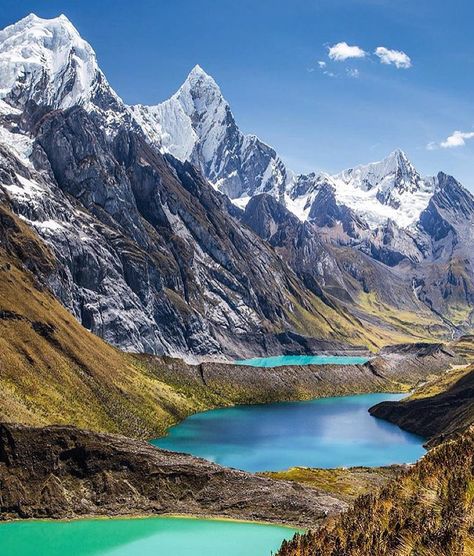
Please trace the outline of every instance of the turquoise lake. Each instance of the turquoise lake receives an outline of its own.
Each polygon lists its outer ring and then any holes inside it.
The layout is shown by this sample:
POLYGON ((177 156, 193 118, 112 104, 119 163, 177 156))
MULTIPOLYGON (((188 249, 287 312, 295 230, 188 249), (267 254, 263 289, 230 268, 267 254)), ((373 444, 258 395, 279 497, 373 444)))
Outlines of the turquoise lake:
POLYGON ((368 357, 354 356, 337 356, 315 355, 283 355, 279 356, 256 358, 234 361, 234 364, 241 365, 246 365, 265 368, 289 365, 318 365, 331 364, 335 365, 362 364, 366 363, 369 359, 368 357))
POLYGON ((295 531, 289 528, 268 525, 195 519, 162 518, 127 519, 83 520, 66 522, 38 521, 15 522, 0 524, 0 555, 5 556, 227 556, 270 556, 271 551, 276 552, 284 538, 291 538, 295 531))
POLYGON ((345 466, 376 466, 414 462, 425 453, 422 438, 402 430, 395 425, 371 416, 367 411, 370 407, 384 400, 399 400, 405 395, 377 393, 296 402, 241 406, 212 410, 194 415, 168 430, 168 436, 153 440, 153 444, 162 448, 193 454, 223 465, 254 472, 268 470, 282 470, 294 466, 303 466, 327 468, 345 466))

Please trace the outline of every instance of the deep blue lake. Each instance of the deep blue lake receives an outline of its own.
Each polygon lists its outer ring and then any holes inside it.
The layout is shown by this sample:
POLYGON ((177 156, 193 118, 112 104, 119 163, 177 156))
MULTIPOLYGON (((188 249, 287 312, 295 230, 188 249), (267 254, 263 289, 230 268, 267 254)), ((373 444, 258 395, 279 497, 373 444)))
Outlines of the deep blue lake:
POLYGON ((331 364, 338 365, 361 364, 366 363, 369 359, 368 357, 356 356, 342 356, 320 355, 280 355, 282 356, 277 356, 240 360, 234 361, 234 364, 268 368, 289 365, 318 365, 331 364))
POLYGON ((379 466, 400 463, 411 463, 420 458, 425 452, 422 438, 402 430, 395 425, 371 416, 368 412, 368 408, 384 400, 399 400, 405 395, 377 393, 297 402, 242 406, 212 410, 194 415, 168 430, 168 436, 154 440, 153 444, 162 448, 188 453, 228 466, 253 472, 268 470, 282 470, 294 466, 318 467, 322 468, 358 466, 379 466))

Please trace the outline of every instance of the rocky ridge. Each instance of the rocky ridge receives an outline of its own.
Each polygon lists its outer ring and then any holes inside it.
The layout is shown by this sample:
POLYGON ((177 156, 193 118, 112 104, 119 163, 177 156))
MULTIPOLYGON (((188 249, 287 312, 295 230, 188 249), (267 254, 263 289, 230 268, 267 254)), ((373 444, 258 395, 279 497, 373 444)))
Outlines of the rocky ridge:
POLYGON ((71 427, 49 427, 40 429, 10 424, 0 424, 0 520, 16 518, 67 518, 91 516, 113 516, 177 514, 207 517, 222 517, 290 524, 304 527, 337 513, 346 507, 345 503, 324 493, 289 482, 271 480, 241 471, 225 468, 193 456, 160 450, 146 443, 119 436, 94 433, 71 427))
POLYGON ((123 349, 198 358, 242 357, 264 353, 264 339, 273 336, 276 354, 285 351, 277 339, 281 332, 375 347, 414 336, 419 339, 455 336, 472 325, 473 288, 472 263, 468 246, 472 238, 473 197, 454 180, 441 174, 433 180, 422 179, 402 151, 395 151, 384 161, 330 176, 316 174, 293 179, 272 149, 241 132, 215 81, 197 66, 173 98, 155 107, 127 107, 108 85, 91 48, 64 16, 48 21, 32 15, 0 32, 0 70, 6 87, 0 90, 0 186, 8 203, 50 246, 58 263, 54 272, 40 278, 87 328, 123 349), (393 220, 370 222, 341 193, 344 188, 371 199, 390 212, 408 206, 422 212, 418 222, 411 218, 409 227, 400 227, 393 220), (261 199, 268 194, 297 213, 305 205, 306 222, 290 217, 286 208, 261 199), (256 199, 244 213, 213 189, 218 188, 234 199, 256 199))

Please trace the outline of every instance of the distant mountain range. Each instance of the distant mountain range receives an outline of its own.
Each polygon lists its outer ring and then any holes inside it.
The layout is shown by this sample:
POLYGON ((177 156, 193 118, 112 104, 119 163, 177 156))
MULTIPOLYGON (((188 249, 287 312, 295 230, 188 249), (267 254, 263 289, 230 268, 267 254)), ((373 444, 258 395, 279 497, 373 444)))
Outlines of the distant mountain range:
POLYGON ((474 328, 474 281, 472 245, 474 238, 474 197, 451 176, 421 177, 402 150, 395 151, 382 161, 350 169, 333 176, 322 173, 297 175, 288 169, 274 150, 254 136, 242 134, 216 82, 197 65, 174 96, 157 106, 127 106, 109 85, 91 48, 64 15, 48 21, 31 15, 0 32, 0 201, 11 207, 53 249, 55 266, 37 275, 82 324, 111 343, 127 350, 190 356, 241 356, 278 351, 305 351, 310 337, 322 342, 339 342, 374 346, 409 338, 451 337, 474 328))

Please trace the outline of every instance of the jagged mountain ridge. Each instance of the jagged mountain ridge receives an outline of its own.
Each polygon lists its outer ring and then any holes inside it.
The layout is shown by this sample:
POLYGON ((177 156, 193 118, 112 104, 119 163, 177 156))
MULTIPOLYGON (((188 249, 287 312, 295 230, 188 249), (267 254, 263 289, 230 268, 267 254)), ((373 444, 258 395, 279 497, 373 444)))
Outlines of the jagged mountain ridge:
POLYGON ((215 80, 198 65, 194 67, 181 87, 170 99, 154 106, 139 105, 127 107, 109 85, 98 65, 94 51, 64 15, 47 21, 32 14, 19 22, 6 28, 0 36, 0 76, 5 85, 0 91, 0 98, 17 107, 31 100, 56 108, 66 108, 78 103, 90 112, 101 113, 104 129, 114 128, 114 124, 127 122, 143 132, 150 142, 182 161, 190 161, 200 169, 216 188, 224 192, 240 206, 244 205, 252 195, 269 192, 303 220, 307 218, 313 201, 322 184, 330 184, 334 189, 337 204, 355 210, 371 228, 384 224, 387 219, 397 220, 398 225, 405 228, 414 224, 436 189, 434 180, 422 178, 402 151, 396 150, 382 161, 349 169, 332 176, 325 173, 293 176, 273 149, 253 135, 244 135, 239 129, 230 108, 215 80))
MULTIPOLYGON (((14 87, 2 89, 0 103, 3 168, 3 186, 14 208, 54 249, 63 268, 61 275, 47 278, 49 285, 66 306, 90 329, 124 349, 182 354, 265 353, 277 332, 291 330, 310 335, 363 341, 364 333, 355 333, 353 327, 360 324, 352 317, 367 319, 364 310, 338 304, 349 296, 362 285, 365 294, 370 292, 376 274, 367 276, 366 259, 352 261, 353 246, 392 265, 407 256, 397 246, 409 244, 415 251, 411 259, 415 261, 421 251, 410 233, 396 228, 377 231, 377 236, 359 216, 353 217, 362 234, 355 228, 344 241, 350 261, 340 265, 335 250, 321 247, 331 226, 311 225, 313 254, 321 251, 329 268, 339 268, 335 289, 324 281, 324 273, 302 275, 295 252, 283 261, 256 236, 240 226, 241 213, 211 188, 193 167, 156 151, 168 150, 148 136, 150 131, 138 117, 136 108, 128 108, 110 88, 95 62, 90 92, 74 86, 77 73, 75 42, 78 34, 67 19, 45 20, 31 16, 5 30, 19 43, 32 41, 30 30, 44 27, 39 40, 40 50, 58 57, 53 66, 65 64, 60 75, 67 74, 73 90, 79 90, 74 106, 66 109, 63 83, 55 81, 56 73, 41 70, 45 95, 44 99, 36 76, 42 62, 18 70, 17 59, 13 63, 14 87), (73 44, 43 39, 54 35, 69 37, 73 44), (60 111, 53 114, 50 103, 60 111)), ((239 171, 250 181, 263 174, 259 169, 275 163, 274 152, 253 138, 242 136, 216 84, 198 67, 167 110, 172 113, 178 105, 185 116, 197 118, 193 128, 206 140, 182 144, 178 136, 176 143, 204 173, 220 171, 239 162, 239 171), (210 106, 223 118, 217 129, 205 113, 210 106), (222 152, 229 154, 228 141, 234 141, 234 153, 223 159, 212 150, 218 142, 222 152), (195 87, 208 89, 209 101, 202 102, 202 96, 193 96, 195 87), (268 164, 253 148, 269 153, 268 164), (247 157, 241 157, 241 146, 250 149, 247 157), (208 163, 200 164, 204 153, 208 163)), ((284 178, 277 187, 268 186, 268 192, 282 201, 284 178)), ((247 193, 267 192, 267 185, 257 181, 247 193)), ((369 315, 368 330, 381 322, 369 315)), ((410 310, 419 305, 419 298, 409 300, 410 310)), ((335 202, 343 213, 353 214, 350 209, 335 202)), ((411 279, 403 287, 414 295, 411 279)), ((2 60, 3 73, 8 66, 8 55, 2 60)), ((437 315, 435 328, 444 320, 437 315)), ((307 193, 300 181, 301 196, 307 193)), ((400 183, 408 181, 402 171, 400 183)), ((384 342, 383 332, 376 341, 384 342)))
POLYGON ((395 237, 392 245, 384 244, 383 237, 377 237, 377 243, 366 243, 364 248, 335 243, 327 240, 316 225, 311 221, 302 222, 278 201, 268 194, 254 196, 248 203, 242 216, 242 221, 272 245, 278 253, 295 271, 307 288, 321 296, 325 295, 330 300, 335 299, 354 315, 366 322, 370 322, 380 329, 391 328, 395 330, 404 330, 414 336, 423 337, 425 333, 432 336, 449 335, 452 325, 444 320, 439 314, 443 309, 438 305, 441 295, 437 294, 433 302, 427 302, 439 289, 439 283, 418 282, 418 276, 423 276, 426 270, 419 262, 410 262, 401 254, 395 237), (399 264, 385 264, 380 258, 392 262, 397 260, 399 264), (378 258, 374 257, 372 251, 378 249, 378 258))
MULTIPOLYGON (((273 165, 272 174, 277 180, 266 181, 271 172, 257 173, 257 184, 255 166, 239 166, 239 177, 243 172, 252 183, 239 180, 239 187, 234 187, 231 177, 219 164, 223 159, 222 153, 231 154, 235 161, 235 137, 241 136, 229 105, 213 79, 198 67, 192 71, 179 91, 168 101, 154 107, 137 107, 142 115, 155 110, 155 119, 147 120, 149 137, 159 144, 159 137, 179 137, 179 118, 170 118, 166 112, 172 107, 185 106, 189 138, 192 134, 192 147, 187 156, 218 189, 226 193, 238 207, 244 208, 252 197, 269 193, 302 221, 310 221, 316 229, 310 232, 318 236, 316 243, 324 242, 359 250, 373 259, 397 270, 396 282, 403 282, 404 309, 419 311, 420 300, 435 315, 435 319, 454 329, 459 326, 469 330, 473 323, 473 273, 471 256, 462 249, 464 259, 459 256, 460 246, 470 242, 470 211, 474 205, 471 195, 459 184, 462 194, 448 195, 452 220, 452 262, 440 261, 441 248, 437 237, 440 233, 427 223, 434 199, 445 196, 445 182, 437 177, 422 177, 403 151, 398 148, 381 161, 351 168, 334 175, 323 173, 295 175, 279 160, 277 173, 273 165), (458 196, 463 197, 464 203, 456 217, 458 196), (212 101, 206 102, 210 90, 212 101), (202 133, 202 121, 207 131, 202 133)), ((350 262, 352 276, 354 264, 374 266, 370 259, 360 259, 357 263, 350 262)), ((379 300, 386 299, 383 282, 377 288, 379 300)), ((176 145, 168 146, 165 139, 159 146, 164 150, 176 151, 176 145)), ((340 253, 332 253, 333 261, 328 267, 335 268, 340 253)), ((253 145, 254 160, 261 160, 259 151, 253 145)), ((289 259, 295 263, 298 246, 289 259)), ((380 266, 374 275, 387 274, 380 266)), ((316 265, 311 274, 322 276, 316 265)), ((294 268, 299 272, 303 263, 299 261, 294 268)), ((368 273, 359 270, 357 280, 368 273)), ((280 223, 283 228, 289 223, 285 219, 280 223)), ((277 155, 272 148, 272 160, 277 155)), ((393 278, 388 277, 389 284, 393 284, 393 278)), ((366 280, 362 286, 366 290, 366 280)))
POLYGON ((213 78, 206 73, 200 66, 196 65, 178 91, 168 100, 155 106, 136 105, 131 107, 132 113, 152 143, 182 161, 189 160, 198 167, 217 189, 235 200, 236 204, 242 205, 246 198, 258 193, 269 192, 282 200, 285 186, 290 177, 284 164, 271 147, 261 141, 254 135, 244 135, 237 126, 229 105, 213 78))
POLYGON ((400 228, 408 228, 414 225, 435 191, 435 181, 431 178, 422 178, 404 152, 398 149, 394 151, 381 161, 359 166, 345 170, 335 175, 315 174, 297 176, 288 189, 288 208, 293 209, 301 219, 310 218, 314 199, 322 187, 332 187, 338 205, 352 210, 372 229, 383 225, 389 220, 397 221, 400 228))
POLYGON ((151 142, 182 160, 188 160, 199 167, 215 187, 229 196, 237 206, 243 207, 254 194, 269 193, 282 202, 302 220, 307 219, 315 196, 322 184, 330 184, 334 189, 338 204, 347 206, 358 213, 372 228, 385 223, 387 219, 396 219, 402 227, 408 227, 415 222, 433 194, 435 188, 433 179, 421 177, 402 150, 396 150, 382 161, 349 169, 332 176, 322 173, 295 176, 285 165, 274 150, 253 135, 245 135, 239 130, 229 104, 225 99, 217 83, 200 66, 196 66, 176 93, 168 100, 153 106, 137 105, 130 108, 151 142))
POLYGON ((113 118, 101 111, 98 96, 76 87, 75 36, 67 19, 45 20, 31 16, 5 30, 4 52, 12 35, 28 59, 19 69, 16 57, 10 67, 4 58, 3 73, 9 68, 15 77, 9 90, 2 89, 0 168, 3 199, 49 244, 57 261, 57 271, 40 277, 69 310, 89 329, 115 345, 128 350, 179 355, 214 356, 263 353, 272 346, 278 350, 283 341, 297 351, 304 348, 283 334, 288 330, 327 339, 336 338, 362 343, 365 337, 350 314, 310 292, 271 247, 236 219, 238 211, 226 197, 215 191, 191 164, 161 153, 148 142, 123 102, 111 107, 113 118), (29 41, 34 43, 31 50, 41 60, 45 55, 51 67, 61 68, 79 92, 72 104, 55 72, 30 61, 29 41))
POLYGON ((329 310, 337 321, 339 313, 307 293, 290 270, 258 236, 241 227, 228 211, 226 198, 216 193, 190 164, 167 158, 148 146, 141 137, 122 128, 113 141, 108 141, 92 117, 80 107, 44 114, 42 109, 32 107, 32 114, 22 114, 36 134, 31 146, 32 158, 21 161, 6 149, 2 151, 3 188, 13 207, 51 246, 59 262, 60 272, 46 278, 54 292, 85 326, 113 344, 129 350, 161 353, 207 355, 259 350, 257 345, 281 329, 291 328, 288 315, 299 303, 310 309, 316 321, 321 318, 321 335, 328 333, 326 319, 316 314, 329 310))
MULTIPOLYGON (((234 137, 240 135, 229 107, 215 81, 198 67, 193 69, 184 84, 170 100, 154 107, 135 107, 142 116, 153 112, 155 117, 146 121, 149 135, 161 149, 177 152, 175 143, 167 144, 169 137, 178 138, 180 117, 171 118, 168 110, 186 112, 187 137, 192 139, 188 153, 182 151, 178 154, 193 161, 217 188, 227 193, 237 206, 244 208, 252 197, 269 194, 283 204, 302 221, 308 221, 315 226, 307 229, 318 236, 316 243, 326 242, 359 250, 371 258, 397 270, 397 282, 403 282, 404 309, 419 311, 420 300, 435 315, 435 319, 455 328, 459 325, 469 329, 473 319, 472 262, 468 252, 464 259, 454 255, 463 236, 461 243, 469 240, 470 210, 474 205, 471 195, 458 184, 463 191, 464 205, 451 229, 453 237, 453 262, 441 264, 438 233, 426 223, 434 199, 444 195, 445 182, 437 177, 422 177, 402 150, 395 150, 384 160, 346 170, 335 175, 321 173, 295 176, 288 170, 279 173, 280 178, 270 186, 266 183, 258 187, 233 187, 216 161, 222 161, 222 152, 236 154, 234 137), (441 283, 447 266, 455 287, 441 283), (443 313, 450 315, 445 320, 443 313)), ((457 195, 448 196, 452 215, 458 210, 457 195)), ((374 266, 370 260, 359 258, 359 262, 350 264, 374 266)), ((255 180, 253 169, 240 166, 241 170, 255 180)), ((300 270, 302 262, 296 262, 296 250, 289 258, 300 270)), ((271 224, 286 226, 288 222, 285 216, 283 221, 271 224)), ((383 281, 377 289, 383 300, 383 281)), ((312 275, 321 274, 315 265, 312 275)), ((332 257, 342 256, 333 252, 332 257)))

